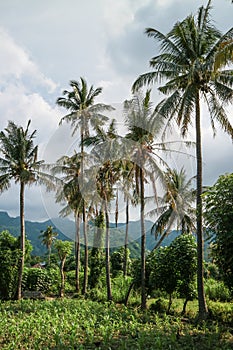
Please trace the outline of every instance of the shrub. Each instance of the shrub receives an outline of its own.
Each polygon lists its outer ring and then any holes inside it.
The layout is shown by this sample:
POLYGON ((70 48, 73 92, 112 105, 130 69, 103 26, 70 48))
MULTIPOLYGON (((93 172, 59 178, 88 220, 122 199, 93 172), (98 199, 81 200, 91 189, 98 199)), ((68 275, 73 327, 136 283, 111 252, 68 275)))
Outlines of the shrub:
POLYGON ((223 301, 221 302, 230 301, 231 299, 231 294, 229 288, 225 285, 223 281, 218 281, 211 278, 209 278, 205 283, 205 288, 206 298, 207 296, 210 300, 217 301, 223 301))
POLYGON ((59 287, 59 270, 57 269, 51 269, 31 268, 25 268, 24 270, 23 281, 23 290, 35 291, 39 291, 47 293, 57 291, 59 287))
POLYGON ((168 301, 162 298, 160 298, 155 301, 155 302, 150 305, 150 310, 155 312, 162 313, 166 313, 168 306, 168 301))
POLYGON ((13 299, 15 296, 17 288, 18 270, 21 253, 18 242, 17 238, 13 237, 8 231, 4 231, 0 233, 0 262, 1 260, 0 269, 0 299, 5 300, 13 299))

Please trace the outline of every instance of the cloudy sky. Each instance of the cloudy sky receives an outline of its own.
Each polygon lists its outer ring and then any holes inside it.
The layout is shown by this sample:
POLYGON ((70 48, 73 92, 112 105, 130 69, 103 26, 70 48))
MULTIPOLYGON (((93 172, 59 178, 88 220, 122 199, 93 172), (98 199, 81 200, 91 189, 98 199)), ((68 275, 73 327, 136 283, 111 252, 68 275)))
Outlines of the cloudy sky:
MULTIPOLYGON (((40 148, 40 157, 52 162, 51 155, 56 156, 64 153, 71 148, 74 141, 70 140, 70 132, 66 128, 61 131, 58 127, 59 120, 65 112, 56 106, 56 100, 68 86, 71 79, 79 80, 81 76, 96 87, 103 86, 103 92, 97 102, 119 105, 126 99, 131 97, 130 93, 132 84, 138 75, 149 70, 149 59, 157 53, 157 48, 153 40, 146 37, 143 30, 147 27, 153 27, 163 32, 169 31, 176 21, 181 20, 189 14, 197 12, 199 6, 206 4, 208 0, 59 0, 33 1, 29 0, 0 0, 0 130, 4 129, 10 119, 25 126, 28 119, 32 120, 32 129, 37 129, 37 142, 40 148)), ((233 171, 232 154, 232 142, 220 132, 213 141, 210 126, 206 124, 203 128, 204 164, 204 180, 206 184, 213 184, 220 174, 233 171)), ((56 214, 50 211, 51 198, 38 188, 30 188, 26 193, 26 218, 32 220, 46 219, 56 214)), ((230 0, 213 0, 212 16, 217 27, 225 32, 232 26, 233 6, 230 0)), ((7 210, 11 216, 18 216, 18 188, 13 186, 11 190, 0 196, 0 210, 7 210)), ((162 97, 155 93, 154 104, 162 97)), ((231 108, 229 118, 233 120, 231 108)))

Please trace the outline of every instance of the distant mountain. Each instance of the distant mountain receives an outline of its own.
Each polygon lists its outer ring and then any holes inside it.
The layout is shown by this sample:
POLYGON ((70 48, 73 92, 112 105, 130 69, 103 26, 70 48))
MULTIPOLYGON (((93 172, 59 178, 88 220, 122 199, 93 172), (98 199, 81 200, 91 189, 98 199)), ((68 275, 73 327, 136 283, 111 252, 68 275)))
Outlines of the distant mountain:
MULTIPOLYGON (((43 222, 34 222, 26 220, 25 225, 27 239, 31 241, 33 248, 32 254, 40 256, 46 254, 46 248, 41 242, 40 236, 42 231, 46 230, 48 226, 52 225, 58 234, 58 238, 62 240, 74 240, 75 230, 75 226, 74 222, 66 218, 54 218, 43 222)), ((131 251, 131 256, 135 257, 140 255, 140 229, 141 231, 140 221, 131 221, 129 224, 129 247, 131 251)), ((18 217, 14 218, 9 216, 7 212, 0 212, 0 231, 7 230, 16 237, 20 235, 20 218, 18 217)), ((112 251, 124 245, 125 227, 125 223, 119 223, 116 228, 115 224, 111 223, 110 226, 110 245, 112 251)), ((153 222, 145 219, 146 237, 146 249, 150 251, 155 245, 155 238, 150 232, 153 222)), ((169 245, 174 238, 178 235, 178 231, 173 231, 169 236, 165 238, 163 245, 169 245)), ((88 238, 91 246, 93 241, 94 231, 94 227, 91 222, 89 226, 88 238)), ((82 231, 82 226, 81 229, 81 242, 83 242, 82 231)))
MULTIPOLYGON (((69 240, 65 234, 63 233, 64 231, 55 226, 55 220, 49 220, 42 222, 32 222, 25 220, 25 228, 27 238, 31 243, 33 247, 32 255, 44 255, 46 252, 46 248, 41 242, 40 236, 42 231, 46 230, 49 225, 53 226, 58 233, 58 238, 64 240, 69 240)), ((9 216, 7 212, 0 212, 0 232, 7 230, 14 236, 17 237, 20 235, 20 218, 18 217, 14 218, 9 216)), ((67 218, 66 221, 70 221, 67 218)))

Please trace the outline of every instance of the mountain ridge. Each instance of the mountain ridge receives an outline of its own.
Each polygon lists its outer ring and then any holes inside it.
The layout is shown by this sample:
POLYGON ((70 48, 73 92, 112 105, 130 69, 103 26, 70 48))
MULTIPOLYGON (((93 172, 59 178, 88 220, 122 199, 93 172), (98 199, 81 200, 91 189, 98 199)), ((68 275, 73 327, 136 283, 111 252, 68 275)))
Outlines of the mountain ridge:
MULTIPOLYGON (((25 220, 25 225, 26 237, 30 240, 33 247, 32 254, 41 256, 46 253, 46 247, 41 242, 40 236, 42 231, 46 230, 48 226, 53 226, 55 230, 58 234, 57 238, 64 240, 74 240, 75 234, 75 223, 67 218, 61 218, 59 217, 46 220, 41 222, 25 220)), ((16 237, 20 235, 20 217, 11 217, 6 211, 0 211, 0 232, 7 230, 16 237)), ((129 247, 133 256, 135 257, 140 254, 140 244, 141 238, 140 229, 140 221, 129 221, 129 247)), ((125 227, 125 223, 120 223, 116 226, 114 223, 110 223, 110 242, 111 250, 114 250, 124 245, 125 227)), ((151 251, 155 245, 156 242, 154 237, 150 232, 153 222, 149 220, 145 220, 146 236, 146 249, 151 251)), ((172 231, 169 236, 165 238, 163 245, 169 245, 174 238, 179 234, 177 231, 172 231)), ((93 226, 90 222, 88 236, 89 234, 89 242, 92 242, 94 231, 93 226)), ((83 243, 83 238, 81 234, 81 243, 83 243)), ((81 228, 81 232, 82 234, 82 226, 81 228)))

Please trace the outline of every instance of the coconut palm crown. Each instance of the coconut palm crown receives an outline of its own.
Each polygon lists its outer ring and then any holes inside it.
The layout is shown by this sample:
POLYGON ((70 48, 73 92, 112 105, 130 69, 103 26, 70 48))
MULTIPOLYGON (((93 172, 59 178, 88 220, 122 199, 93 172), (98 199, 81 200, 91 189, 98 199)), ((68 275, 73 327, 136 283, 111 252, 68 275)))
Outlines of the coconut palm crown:
POLYGON ((114 110, 112 106, 101 103, 95 103, 95 99, 102 91, 101 87, 95 88, 91 85, 89 89, 85 79, 81 77, 79 82, 75 80, 71 80, 70 83, 71 91, 65 90, 63 92, 63 96, 58 98, 56 102, 59 106, 63 107, 70 112, 61 119, 60 124, 64 122, 70 123, 74 134, 80 129, 82 138, 89 137, 89 130, 90 124, 95 130, 97 126, 103 125, 108 119, 103 113, 114 110))
POLYGON ((165 34, 153 28, 146 28, 146 34, 160 43, 160 54, 150 60, 151 72, 140 75, 133 85, 133 92, 145 85, 165 81, 164 85, 160 86, 158 90, 168 96, 158 104, 156 110, 166 119, 168 124, 175 119, 181 130, 181 134, 185 136, 194 118, 194 124, 196 132, 197 186, 196 199, 197 219, 196 226, 197 230, 198 270, 198 284, 199 318, 202 319, 206 317, 208 312, 204 295, 203 272, 204 274, 203 259, 202 209, 202 149, 201 126, 201 100, 205 102, 209 111, 210 121, 214 134, 216 133, 216 122, 233 140, 233 128, 227 116, 226 106, 233 102, 233 70, 229 68, 233 59, 232 55, 233 43, 233 27, 223 34, 213 25, 210 15, 211 0, 209 0, 206 7, 200 7, 197 16, 190 15, 173 26, 172 30, 165 34))
POLYGON ((44 162, 37 159, 38 147, 34 145, 34 139, 37 131, 29 132, 29 128, 31 121, 29 120, 25 129, 21 126, 17 126, 14 122, 10 121, 4 131, 0 131, 0 193, 10 188, 12 181, 20 185, 20 245, 22 254, 19 269, 18 280, 17 299, 21 299, 21 291, 24 262, 25 250, 25 216, 24 212, 25 192, 25 186, 33 184, 45 184, 48 190, 55 187, 54 183, 55 179, 52 175, 42 172, 42 168, 45 167, 44 162))

